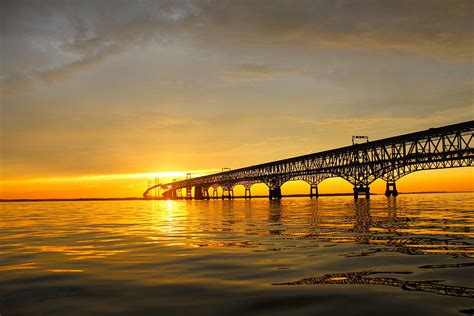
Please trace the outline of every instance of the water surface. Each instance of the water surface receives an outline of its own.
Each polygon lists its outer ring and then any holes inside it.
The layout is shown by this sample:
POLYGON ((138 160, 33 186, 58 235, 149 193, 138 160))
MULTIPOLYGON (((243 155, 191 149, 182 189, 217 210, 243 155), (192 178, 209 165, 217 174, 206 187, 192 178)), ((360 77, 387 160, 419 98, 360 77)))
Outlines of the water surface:
POLYGON ((264 199, 221 201, 123 201, 2 203, 0 214, 0 312, 2 316, 17 315, 336 315, 474 315, 474 193, 454 194, 437 194, 401 195, 396 198, 375 196, 369 201, 362 199, 356 202, 350 197, 287 198, 277 202, 264 199))

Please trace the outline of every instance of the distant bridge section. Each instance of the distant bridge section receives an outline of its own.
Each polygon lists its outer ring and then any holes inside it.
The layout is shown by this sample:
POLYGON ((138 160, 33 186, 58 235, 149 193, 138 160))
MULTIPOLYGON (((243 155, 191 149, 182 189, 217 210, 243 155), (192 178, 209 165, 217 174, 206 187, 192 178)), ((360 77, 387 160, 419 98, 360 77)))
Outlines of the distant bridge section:
POLYGON ((195 199, 218 198, 218 187, 222 188, 222 198, 232 199, 234 186, 241 185, 245 186, 245 198, 251 198, 251 185, 259 183, 264 183, 269 187, 269 199, 282 199, 281 187, 286 181, 299 180, 306 181, 310 186, 310 197, 319 197, 318 186, 325 179, 336 177, 340 177, 353 184, 354 198, 358 198, 360 194, 370 197, 370 184, 377 179, 383 179, 386 183, 386 196, 397 195, 396 181, 406 175, 417 171, 435 169, 473 166, 474 151, 473 147, 474 121, 468 121, 462 123, 441 127, 359 144, 355 143, 350 146, 266 163, 229 171, 163 184, 159 184, 149 187, 142 196, 149 199, 151 190, 162 190, 164 198, 192 198, 193 187, 195 199), (186 196, 182 195, 182 189, 186 189, 186 196), (212 188, 212 195, 208 192, 212 188))

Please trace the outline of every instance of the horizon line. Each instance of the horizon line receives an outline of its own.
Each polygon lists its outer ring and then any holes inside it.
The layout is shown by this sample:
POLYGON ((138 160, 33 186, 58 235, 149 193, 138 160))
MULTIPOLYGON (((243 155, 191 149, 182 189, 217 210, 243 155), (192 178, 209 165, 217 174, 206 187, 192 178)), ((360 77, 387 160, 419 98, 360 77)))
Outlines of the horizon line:
MULTIPOLYGON (((132 200, 169 200, 162 197, 153 198, 133 197, 86 197, 84 198, 48 198, 30 199, 26 198, 6 199, 0 199, 0 202, 45 202, 52 201, 50 202, 59 201, 109 201, 132 200)), ((459 190, 455 191, 417 191, 399 192, 399 194, 409 195, 414 194, 437 194, 466 193, 474 193, 474 190, 467 190, 465 191, 459 190)), ((354 193, 346 192, 340 192, 338 193, 331 193, 319 194, 319 196, 352 196, 354 193)), ((289 194, 287 195, 281 195, 284 197, 309 197, 309 194, 289 194)), ((268 195, 253 195, 252 198, 268 198, 268 195)), ((372 193, 370 194, 375 196, 379 195, 385 195, 382 193, 372 193)), ((236 195, 235 198, 244 198, 244 195, 236 195)), ((183 198, 177 200, 187 200, 183 198)), ((220 197, 215 200, 220 200, 220 197)))

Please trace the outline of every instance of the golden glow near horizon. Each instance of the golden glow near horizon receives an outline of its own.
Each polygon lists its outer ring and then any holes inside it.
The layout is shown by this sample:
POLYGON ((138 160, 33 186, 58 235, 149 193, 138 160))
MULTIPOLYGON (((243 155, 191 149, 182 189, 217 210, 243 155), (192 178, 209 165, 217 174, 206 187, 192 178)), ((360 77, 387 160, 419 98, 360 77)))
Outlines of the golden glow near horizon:
MULTIPOLYGON (((44 198, 93 198, 97 197, 108 198, 131 197, 140 197, 146 188, 148 180, 153 182, 155 177, 159 178, 161 183, 167 183, 175 179, 184 180, 187 172, 164 172, 162 173, 103 175, 70 177, 15 180, 1 181, 0 185, 2 193, 0 198, 5 199, 33 198, 37 199, 44 198)), ((397 182, 399 192, 437 192, 474 191, 474 168, 462 168, 422 171, 407 175, 397 182)), ((352 185, 342 178, 332 178, 324 181, 319 185, 320 193, 351 193, 352 185)), ((282 194, 307 194, 309 190, 309 185, 302 181, 289 181, 282 186, 282 194)), ((267 187, 264 183, 253 185, 252 190, 252 195, 265 195, 269 193, 267 187)), ((385 182, 377 180, 370 186, 373 193, 383 193, 385 189, 385 182)), ((214 172, 214 170, 202 170, 191 173, 196 177, 214 172)), ((244 195, 244 187, 236 186, 234 190, 236 195, 244 195)))
MULTIPOLYGON (((2 1, 0 5, 2 56, 1 92, 0 137, 0 198, 140 197, 149 178, 160 177, 162 181, 185 177, 186 172, 207 174, 225 167, 236 168, 349 145, 352 135, 367 135, 373 140, 474 119, 472 99, 473 58, 470 1, 440 1, 421 3, 397 2, 395 11, 393 2, 310 1, 294 4, 262 1, 250 2, 224 0, 217 2, 162 2, 150 1, 113 3, 109 1, 56 3, 52 2, 2 1)), ((401 179, 399 191, 473 191, 472 168, 458 170, 419 172, 401 179)), ((323 181, 321 192, 350 192, 351 188, 344 180, 323 181)), ((308 193, 305 184, 286 183, 282 193, 308 193)), ((255 194, 264 194, 265 186, 255 186, 255 194)), ((373 190, 379 190, 381 183, 375 182, 373 190)))
POLYGON ((211 169, 209 170, 203 170, 150 173, 126 174, 92 175, 84 175, 73 177, 37 178, 29 179, 20 179, 0 181, 0 186, 2 189, 2 194, 0 198, 12 199, 25 197, 30 198, 65 198, 69 197, 76 198, 91 197, 140 197, 142 192, 145 190, 148 181, 154 183, 155 179, 162 183, 172 182, 175 179, 181 180, 185 178, 187 173, 191 173, 194 178, 218 171, 211 169), (75 191, 75 195, 70 194, 75 191), (101 192, 100 196, 96 192, 101 192))

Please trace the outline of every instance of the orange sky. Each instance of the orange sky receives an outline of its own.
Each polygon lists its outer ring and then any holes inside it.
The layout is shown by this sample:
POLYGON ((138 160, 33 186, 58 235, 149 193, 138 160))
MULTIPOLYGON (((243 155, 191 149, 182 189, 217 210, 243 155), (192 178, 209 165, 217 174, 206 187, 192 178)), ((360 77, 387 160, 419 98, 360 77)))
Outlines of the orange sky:
MULTIPOLYGON (((0 122, 0 198, 121 197, 140 196, 150 175, 176 172, 184 178, 185 172, 206 173, 226 167, 234 169, 265 162, 350 145, 352 135, 367 135, 373 140, 474 119, 472 80, 474 76, 472 40, 472 1, 434 1, 413 3, 409 1, 307 1, 292 5, 288 2, 253 1, 140 2, 76 1, 61 3, 47 1, 43 3, 19 0, 0 2, 2 71, 0 78, 1 105, 0 122)), ((474 190, 472 169, 413 173, 399 181, 399 191, 474 190)), ((321 192, 350 192, 351 186, 342 180, 326 180, 321 186, 321 192)), ((294 183, 283 186, 283 193, 307 192, 305 185, 294 183)), ((383 183, 375 182, 372 191, 383 192, 383 183)), ((265 190, 256 185, 254 194, 263 194, 265 190)))
MULTIPOLYGON (((121 174, 116 175, 86 176, 62 178, 15 180, 1 182, 2 188, 2 198, 12 199, 19 198, 61 198, 120 197, 140 197, 146 188, 148 180, 152 180, 155 174, 121 174)), ((474 191, 474 168, 460 168, 417 172, 404 177, 397 182, 398 190, 402 192, 458 191, 474 191)), ((353 185, 340 178, 326 179, 320 184, 319 189, 320 193, 350 193, 353 185)), ((283 194, 300 194, 309 192, 309 185, 301 181, 289 181, 282 188, 283 194)), ((180 179, 185 178, 185 173, 181 172, 169 173, 156 174, 161 177, 161 182, 170 181, 174 178, 180 179)), ((385 190, 385 181, 377 180, 371 186, 371 192, 383 194, 385 190)), ((252 187, 252 195, 265 195, 269 193, 265 184, 257 184, 252 187)), ((241 185, 234 189, 235 195, 244 195, 244 189, 241 185)), ((204 174, 202 170, 194 175, 204 174)))

